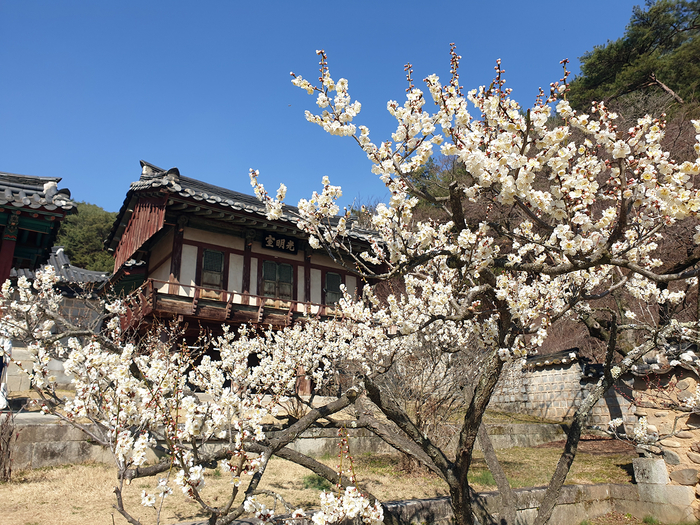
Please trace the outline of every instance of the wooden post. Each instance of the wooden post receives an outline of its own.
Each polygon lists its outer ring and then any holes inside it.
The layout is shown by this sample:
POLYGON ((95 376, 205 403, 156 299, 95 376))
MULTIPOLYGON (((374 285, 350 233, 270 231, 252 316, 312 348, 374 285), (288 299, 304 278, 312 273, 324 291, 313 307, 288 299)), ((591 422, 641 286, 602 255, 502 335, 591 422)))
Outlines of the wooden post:
POLYGON ((250 304, 249 298, 250 294, 251 266, 251 261, 252 245, 255 238, 255 230, 248 230, 247 229, 245 239, 243 269, 242 284, 243 304, 250 304))
POLYGON ((168 294, 175 295, 179 294, 179 285, 181 268, 184 228, 187 222, 187 216, 182 216, 178 218, 178 224, 174 232, 172 252, 171 253, 171 264, 169 281, 171 282, 168 289, 168 294))

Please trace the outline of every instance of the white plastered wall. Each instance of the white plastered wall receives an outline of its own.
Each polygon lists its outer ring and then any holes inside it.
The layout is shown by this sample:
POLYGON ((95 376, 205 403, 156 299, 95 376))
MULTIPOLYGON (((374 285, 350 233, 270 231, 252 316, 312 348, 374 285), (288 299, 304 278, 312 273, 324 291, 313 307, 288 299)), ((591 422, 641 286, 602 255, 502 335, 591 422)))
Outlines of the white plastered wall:
POLYGON ((243 284, 244 256, 237 254, 230 254, 229 263, 228 288, 229 291, 242 292, 243 284))
POLYGON ((310 276, 311 284, 310 288, 311 294, 311 302, 317 304, 321 304, 322 300, 322 274, 321 270, 312 268, 310 272, 310 276))
MULTIPOLYGON (((180 284, 195 286, 197 256, 198 252, 197 246, 183 245, 182 250, 182 255, 180 275, 180 284)), ((190 287, 181 288, 179 295, 185 295, 193 297, 194 293, 194 288, 190 287)))
POLYGON ((347 290, 351 297, 355 297, 357 286, 357 279, 355 276, 351 275, 346 275, 345 279, 345 283, 347 290))
POLYGON ((244 250, 244 240, 243 238, 225 234, 187 227, 184 229, 183 236, 183 240, 190 240, 214 245, 223 247, 244 250))
POLYGON ((251 295, 258 295, 258 259, 255 257, 251 257, 251 263, 250 276, 251 280, 250 285, 250 291, 251 295))

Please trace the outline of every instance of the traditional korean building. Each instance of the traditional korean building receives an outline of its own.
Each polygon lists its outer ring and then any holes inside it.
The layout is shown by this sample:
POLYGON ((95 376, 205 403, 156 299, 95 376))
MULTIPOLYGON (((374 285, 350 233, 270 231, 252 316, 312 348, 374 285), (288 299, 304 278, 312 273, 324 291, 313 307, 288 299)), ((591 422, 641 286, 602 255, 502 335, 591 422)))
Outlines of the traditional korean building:
POLYGON ((32 271, 48 260, 61 222, 67 215, 76 211, 75 203, 71 200, 70 190, 57 188, 61 178, 51 177, 38 177, 0 172, 0 284, 10 276, 13 269, 17 271, 28 270, 32 271))
MULTIPOLYGON (((114 273, 110 282, 115 292, 130 296, 125 324, 147 326, 156 318, 165 321, 175 318, 189 326, 193 335, 202 327, 218 332, 223 324, 253 323, 279 327, 288 325, 305 316, 330 316, 336 314, 333 306, 341 296, 341 285, 345 285, 351 294, 358 292, 361 285, 359 278, 347 269, 333 261, 323 250, 313 250, 307 241, 308 236, 297 228, 293 207, 286 207, 280 220, 267 219, 264 205, 255 197, 216 186, 181 175, 177 168, 165 170, 143 161, 139 181, 132 183, 106 244, 115 259, 114 273)), ((349 231, 353 242, 368 246, 370 232, 354 228, 349 231)))

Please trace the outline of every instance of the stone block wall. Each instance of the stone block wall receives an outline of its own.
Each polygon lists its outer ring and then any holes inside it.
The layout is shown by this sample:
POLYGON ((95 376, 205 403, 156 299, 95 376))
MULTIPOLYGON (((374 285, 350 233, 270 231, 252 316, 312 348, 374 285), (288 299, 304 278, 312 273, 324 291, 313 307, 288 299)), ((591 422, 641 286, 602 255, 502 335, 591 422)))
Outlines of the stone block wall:
MULTIPOLYGON (((84 326, 97 326, 101 314, 96 309, 98 302, 84 299, 69 297, 64 297, 60 313, 68 320, 76 324, 84 326)), ((18 368, 17 364, 13 362, 9 365, 7 379, 9 392, 26 391, 31 388, 29 377, 18 368)), ((63 360, 51 359, 48 368, 56 379, 57 387, 63 390, 73 390, 72 376, 64 374, 63 360)), ((31 369, 32 355, 21 342, 13 341, 13 360, 21 363, 24 368, 31 369)))
POLYGON ((80 430, 69 425, 57 423, 52 424, 46 422, 51 417, 29 413, 15 416, 16 441, 12 445, 12 455, 13 469, 18 470, 32 468, 38 468, 90 461, 106 463, 114 462, 111 453, 104 448, 87 440, 85 434, 80 430))
MULTIPOLYGON (((694 518, 691 506, 694 495, 689 487, 661 487, 654 493, 639 489, 634 485, 601 484, 597 485, 567 485, 563 487, 549 523, 560 525, 579 525, 582 521, 592 519, 613 511, 634 516, 641 519, 649 515, 659 518, 666 522, 688 522, 694 518), (662 502, 658 497, 667 497, 662 502), (683 489, 669 491, 665 489, 683 489)), ((420 525, 425 524, 450 525, 455 522, 448 497, 430 499, 387 502, 384 523, 391 525, 420 525)), ((516 507, 516 524, 521 525, 531 525, 534 521, 546 487, 515 489, 516 507)), ((502 508, 500 495, 496 492, 483 492, 477 494, 477 499, 473 507, 479 524, 483 525, 498 523, 502 508)), ((207 521, 186 521, 175 525, 206 525, 207 521)), ((310 518, 296 520, 297 525, 313 525, 310 518)), ((249 524, 253 521, 248 519, 233 522, 238 525, 249 524)), ((348 523, 360 525, 360 519, 348 523)))
POLYGON ((88 300, 79 298, 68 297, 64 297, 61 307, 62 315, 68 320, 74 323, 88 326, 93 324, 102 314, 96 310, 99 301, 88 300))
MULTIPOLYGON (((581 365, 577 362, 566 364, 556 364, 530 369, 525 367, 525 360, 518 360, 507 364, 496 387, 489 408, 493 409, 526 414, 557 421, 563 421, 571 417, 577 407, 595 382, 583 377, 581 365)), ((593 409, 590 423, 607 427, 609 421, 616 418, 622 418, 626 425, 634 425, 636 419, 633 414, 631 400, 631 388, 623 381, 613 389, 609 390, 593 409)))

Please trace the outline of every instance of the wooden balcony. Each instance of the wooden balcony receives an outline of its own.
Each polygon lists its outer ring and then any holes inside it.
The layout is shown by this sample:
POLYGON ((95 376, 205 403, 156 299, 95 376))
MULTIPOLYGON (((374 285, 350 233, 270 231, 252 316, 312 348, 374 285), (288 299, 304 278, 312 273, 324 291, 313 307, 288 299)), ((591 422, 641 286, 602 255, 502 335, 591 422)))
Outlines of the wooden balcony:
POLYGON ((341 316, 340 312, 333 306, 295 301, 286 301, 278 299, 224 290, 219 290, 152 279, 149 279, 126 299, 127 310, 122 322, 122 329, 131 328, 155 318, 165 320, 175 318, 184 322, 207 325, 236 324, 250 324, 271 325, 277 328, 288 326, 301 319, 341 316))

